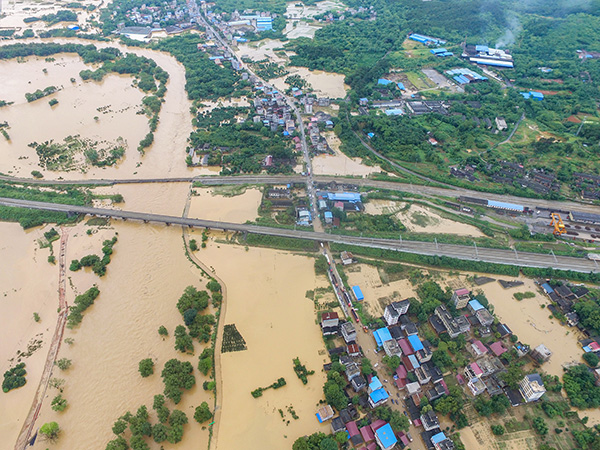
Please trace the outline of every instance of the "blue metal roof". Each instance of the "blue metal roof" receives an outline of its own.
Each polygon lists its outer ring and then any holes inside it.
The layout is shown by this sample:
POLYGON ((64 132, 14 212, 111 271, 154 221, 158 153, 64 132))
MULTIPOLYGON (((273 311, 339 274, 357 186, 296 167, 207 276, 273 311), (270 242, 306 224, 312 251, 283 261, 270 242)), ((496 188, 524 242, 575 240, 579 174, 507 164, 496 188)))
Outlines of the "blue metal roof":
POLYGON ((480 58, 470 58, 471 61, 483 65, 487 65, 501 67, 506 67, 513 68, 515 64, 511 61, 501 60, 496 60, 480 58))
POLYGON ((479 52, 487 52, 489 51, 489 47, 485 45, 476 45, 476 51, 479 52))
POLYGON ((332 218, 333 216, 331 211, 325 211, 324 213, 324 217, 327 218, 332 218))
POLYGON ((381 85, 387 85, 392 83, 392 81, 383 78, 379 78, 381 79, 378 79, 378 84, 381 85))
POLYGON ((370 393, 369 395, 373 403, 378 403, 378 402, 389 398, 389 394, 382 388, 380 388, 370 393))
POLYGON ((384 341, 385 342, 393 339, 388 329, 388 328, 383 327, 373 332, 373 334, 378 346, 381 347, 384 341))
POLYGON ((541 286, 545 292, 549 294, 555 291, 553 289, 548 283, 545 283, 541 285, 541 286))
POLYGON ((400 108, 397 108, 393 109, 388 109, 384 111, 386 115, 390 116, 394 116, 403 115, 404 113, 404 111, 400 108))
POLYGON ((380 381, 377 376, 373 376, 372 379, 371 383, 369 385, 369 389, 371 389, 373 391, 377 390, 383 387, 380 381))
POLYGON ((483 305, 476 299, 469 301, 468 305, 473 311, 477 311, 483 309, 484 309, 483 305))
POLYGON ((531 96, 530 93, 526 92, 521 92, 520 95, 521 95, 526 99, 530 99, 531 96))
POLYGON ((544 94, 540 92, 535 91, 531 91, 529 92, 531 96, 532 97, 537 100, 541 100, 544 99, 544 94))
POLYGON ((411 335, 407 338, 411 346, 415 352, 419 351, 424 349, 423 345, 418 336, 419 335, 411 335))
POLYGON ((406 90, 405 85, 403 83, 399 82, 398 84, 397 82, 397 87, 401 90, 406 90))
POLYGON ((364 296, 359 286, 357 285, 353 286, 352 285, 352 290, 357 300, 360 301, 364 300, 364 296))
POLYGON ((488 200, 488 206, 491 207, 510 210, 522 212, 524 211, 524 206, 520 205, 490 200, 488 200))
POLYGON ((438 433, 433 436, 432 436, 431 440, 434 445, 439 443, 447 439, 444 433, 443 432, 439 432, 441 433, 438 433))
POLYGON ((385 425, 378 429, 376 431, 377 436, 382 445, 386 448, 390 448, 397 443, 397 439, 389 423, 386 423, 385 425))
POLYGON ((455 76, 452 78, 460 84, 468 84, 468 80, 467 80, 463 77, 459 75, 455 76))
POLYGON ((420 364, 417 359, 415 355, 413 354, 414 355, 409 355, 408 358, 410 361, 413 367, 416 368, 420 367, 420 364))
POLYGON ((443 48, 439 48, 435 49, 431 49, 430 51, 432 54, 445 53, 447 52, 447 49, 443 48))
POLYGON ((330 193, 328 194, 328 198, 333 201, 340 201, 359 202, 361 201, 361 197, 359 193, 343 192, 341 193, 330 193))

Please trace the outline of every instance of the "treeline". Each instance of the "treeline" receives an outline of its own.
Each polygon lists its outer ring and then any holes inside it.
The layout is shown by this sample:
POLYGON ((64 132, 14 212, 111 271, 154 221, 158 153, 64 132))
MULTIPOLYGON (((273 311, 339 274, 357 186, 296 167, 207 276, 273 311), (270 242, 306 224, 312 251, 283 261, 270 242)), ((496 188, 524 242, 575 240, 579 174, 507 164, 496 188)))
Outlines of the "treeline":
POLYGON ((162 40, 156 45, 156 49, 171 53, 178 61, 184 65, 186 73, 186 89, 189 99, 195 101, 203 99, 216 100, 221 97, 240 96, 240 89, 249 86, 248 82, 241 80, 240 75, 231 68, 222 67, 209 60, 207 54, 200 51, 198 45, 202 40, 198 35, 189 33, 162 40))
POLYGON ((56 24, 60 22, 77 22, 77 15, 75 12, 67 10, 60 10, 55 13, 47 14, 40 17, 28 17, 22 20, 26 23, 29 23, 39 21, 44 21, 48 27, 56 24))
POLYGON ((113 248, 117 241, 117 236, 114 236, 111 240, 104 240, 102 249, 103 257, 101 258, 94 254, 88 255, 78 260, 72 260, 70 267, 70 271, 77 271, 84 267, 91 267, 94 273, 100 277, 104 276, 106 273, 106 266, 111 262, 111 256, 113 252, 113 248))
POLYGON ((477 261, 462 260, 443 256, 436 256, 420 255, 389 250, 362 247, 333 243, 332 242, 331 247, 334 252, 349 251, 356 255, 360 255, 394 261, 408 262, 414 264, 431 266, 457 270, 477 272, 512 276, 517 277, 521 271, 526 276, 532 278, 553 278, 577 281, 588 282, 596 284, 600 283, 600 273, 589 273, 561 270, 549 268, 542 268, 522 267, 477 261))
POLYGON ((32 102, 39 99, 52 94, 58 90, 55 86, 49 86, 42 90, 39 89, 32 93, 25 93, 25 97, 27 101, 28 102, 32 102))
POLYGON ((98 296, 100 292, 96 286, 93 286, 84 293, 76 297, 74 301, 74 306, 70 306, 70 311, 67 320, 67 328, 71 329, 75 327, 80 324, 83 318, 83 312, 93 304, 95 300, 98 296))

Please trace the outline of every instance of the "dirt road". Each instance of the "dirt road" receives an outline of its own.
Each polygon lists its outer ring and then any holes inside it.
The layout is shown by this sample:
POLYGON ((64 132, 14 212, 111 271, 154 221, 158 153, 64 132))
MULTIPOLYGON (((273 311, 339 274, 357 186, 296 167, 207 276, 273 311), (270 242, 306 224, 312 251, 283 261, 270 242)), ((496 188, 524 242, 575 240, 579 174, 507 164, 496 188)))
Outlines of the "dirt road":
POLYGON ((69 310, 66 300, 66 248, 69 230, 70 229, 62 227, 61 232, 59 262, 59 313, 58 318, 44 367, 43 373, 29 413, 23 425, 15 446, 15 450, 23 450, 28 444, 43 402, 61 344, 69 310))

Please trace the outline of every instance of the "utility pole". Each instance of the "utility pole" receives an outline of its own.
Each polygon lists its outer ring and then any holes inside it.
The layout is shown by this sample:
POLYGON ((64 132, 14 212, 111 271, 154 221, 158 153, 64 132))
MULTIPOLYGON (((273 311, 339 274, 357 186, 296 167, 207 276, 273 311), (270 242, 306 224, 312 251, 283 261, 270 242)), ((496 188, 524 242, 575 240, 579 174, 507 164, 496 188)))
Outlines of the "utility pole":
POLYGON ((513 247, 516 259, 517 260, 519 260, 518 255, 516 248, 517 247, 513 247))
POLYGON ((556 257, 552 249, 550 249, 550 251, 554 259, 555 263, 557 263, 558 262, 556 257))

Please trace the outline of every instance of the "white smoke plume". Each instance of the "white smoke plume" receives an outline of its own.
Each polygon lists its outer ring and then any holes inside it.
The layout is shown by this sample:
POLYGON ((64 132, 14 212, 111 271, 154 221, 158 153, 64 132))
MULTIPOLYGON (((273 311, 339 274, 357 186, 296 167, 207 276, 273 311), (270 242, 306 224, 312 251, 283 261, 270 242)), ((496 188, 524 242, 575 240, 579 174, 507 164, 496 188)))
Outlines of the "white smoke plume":
POLYGON ((498 40, 495 45, 495 48, 506 48, 512 46, 515 42, 516 38, 521 31, 522 30, 522 26, 517 16, 513 13, 507 18, 508 26, 504 33, 498 40))

